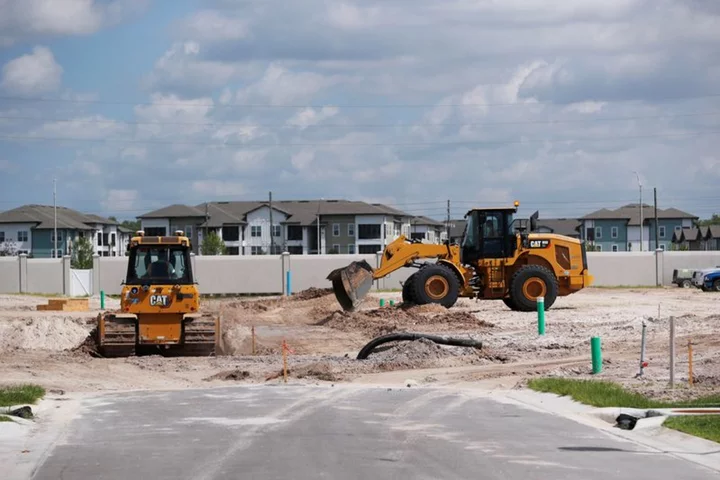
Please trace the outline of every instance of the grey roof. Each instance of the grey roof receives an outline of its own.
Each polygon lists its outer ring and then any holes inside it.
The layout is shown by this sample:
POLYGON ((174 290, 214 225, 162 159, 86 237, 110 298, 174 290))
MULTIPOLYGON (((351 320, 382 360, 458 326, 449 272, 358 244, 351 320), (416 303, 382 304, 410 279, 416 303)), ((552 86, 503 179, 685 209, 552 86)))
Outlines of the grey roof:
MULTIPOLYGON (((30 204, 0 213, 0 223, 35 223, 34 229, 53 229, 55 226, 55 207, 51 206, 30 204)), ((92 230, 91 225, 95 224, 112 225, 117 225, 117 222, 97 215, 87 214, 68 208, 57 206, 57 228, 62 229, 85 230, 92 230)))
POLYGON ((554 219, 538 219, 537 222, 538 227, 547 227, 552 233, 567 236, 578 236, 579 232, 578 230, 581 225, 580 221, 576 219, 562 218, 558 218, 554 219))
POLYGON ((467 221, 464 219, 451 219, 450 224, 450 237, 453 238, 460 237, 463 235, 464 231, 467 221))
POLYGON ((134 233, 133 230, 123 226, 118 226, 118 231, 122 233, 130 233, 130 234, 134 233))
MULTIPOLYGON (((640 208, 639 204, 628 204, 612 211, 604 208, 581 217, 581 220, 603 220, 608 219, 623 220, 627 220, 629 226, 640 226, 640 208)), ((697 219, 698 217, 689 213, 673 208, 664 209, 658 208, 658 219, 697 219)), ((642 210, 643 212, 643 223, 645 224, 655 217, 654 206, 643 204, 642 210)))
POLYGON ((720 238, 720 225, 710 225, 708 226, 700 227, 700 231, 703 238, 707 240, 715 238, 720 238))
POLYGON ((417 225, 421 225, 438 226, 445 227, 445 222, 438 221, 424 216, 415 216, 410 220, 411 224, 417 225))
POLYGON ((174 204, 169 206, 165 207, 149 212, 137 217, 141 219, 146 218, 177 218, 200 217, 205 217, 205 212, 190 206, 179 204, 174 204))
MULTIPOLYGON (((380 204, 369 204, 364 202, 343 200, 279 200, 272 203, 273 209, 285 213, 288 219, 282 223, 307 226, 316 225, 317 214, 323 215, 392 215, 409 217, 409 215, 396 209, 380 204)), ((160 218, 172 216, 194 217, 205 217, 206 208, 209 216, 208 221, 200 226, 215 227, 230 224, 245 224, 247 214, 261 207, 269 207, 269 201, 228 201, 226 202, 207 202, 191 207, 180 205, 175 205, 143 215, 137 218, 160 218)))

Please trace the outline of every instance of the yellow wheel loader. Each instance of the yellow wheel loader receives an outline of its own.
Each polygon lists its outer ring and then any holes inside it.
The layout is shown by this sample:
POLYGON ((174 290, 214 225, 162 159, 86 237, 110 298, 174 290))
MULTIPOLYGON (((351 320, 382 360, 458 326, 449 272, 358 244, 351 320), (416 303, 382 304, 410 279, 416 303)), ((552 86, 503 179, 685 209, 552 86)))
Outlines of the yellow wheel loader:
POLYGON ((193 356, 207 356, 215 354, 220 337, 220 322, 218 318, 200 312, 199 293, 193 272, 190 241, 182 231, 175 232, 175 236, 146 236, 140 231, 130 240, 127 270, 121 293, 120 310, 113 312, 104 312, 98 315, 97 340, 99 353, 107 357, 121 357, 143 352, 193 356))
POLYGON ((530 219, 529 233, 514 219, 519 203, 515 202, 514 207, 471 209, 465 216, 467 222, 460 244, 426 244, 401 236, 385 247, 379 267, 374 270, 366 261, 354 262, 346 267, 334 270, 327 277, 332 283, 336 298, 344 310, 355 310, 374 282, 403 267, 414 267, 419 270, 412 274, 402 286, 402 302, 416 304, 436 303, 449 308, 461 297, 503 301, 510 309, 517 311, 532 311, 537 309, 537 298, 543 297, 546 311, 552 306, 558 296, 566 296, 592 285, 593 279, 588 270, 585 243, 572 237, 553 234, 536 233, 537 211, 530 219))

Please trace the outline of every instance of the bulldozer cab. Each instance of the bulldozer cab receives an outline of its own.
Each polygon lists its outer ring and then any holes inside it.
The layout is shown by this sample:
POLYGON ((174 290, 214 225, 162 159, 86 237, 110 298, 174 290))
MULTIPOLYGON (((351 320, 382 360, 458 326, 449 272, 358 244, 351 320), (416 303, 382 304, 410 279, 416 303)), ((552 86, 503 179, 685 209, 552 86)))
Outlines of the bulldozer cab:
POLYGON ((182 243, 179 237, 163 237, 171 241, 163 242, 164 241, 155 242, 148 238, 141 238, 137 241, 132 243, 129 253, 129 258, 126 276, 124 284, 129 285, 189 285, 194 283, 194 278, 190 256, 190 248, 188 244, 182 243))
POLYGON ((513 217, 517 210, 517 207, 504 208, 474 209, 469 211, 465 216, 467 222, 461 245, 461 264, 472 264, 482 259, 495 258, 507 258, 513 256, 517 245, 516 236, 513 230, 513 217))

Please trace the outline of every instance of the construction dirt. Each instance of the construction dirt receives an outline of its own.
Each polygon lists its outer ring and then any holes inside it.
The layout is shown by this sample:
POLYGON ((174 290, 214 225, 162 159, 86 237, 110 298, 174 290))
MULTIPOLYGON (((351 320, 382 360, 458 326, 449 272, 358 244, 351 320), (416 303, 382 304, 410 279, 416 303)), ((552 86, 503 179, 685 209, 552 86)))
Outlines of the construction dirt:
MULTIPOLYGON (((510 379, 515 383, 539 376, 606 379, 623 383, 632 389, 666 398, 685 398, 720 390, 720 295, 692 289, 609 289, 591 288, 561 299, 546 313, 546 334, 539 336, 536 313, 511 312, 502 302, 461 300, 450 310, 436 305, 402 306, 399 293, 381 294, 386 301, 393 300, 396 305, 379 306, 380 294, 372 293, 355 313, 343 312, 329 289, 312 289, 285 297, 242 299, 231 298, 203 300, 203 309, 220 315, 223 324, 222 353, 214 357, 165 357, 158 355, 113 359, 99 358, 94 352, 91 334, 100 303, 91 298, 89 312, 42 312, 34 308, 49 299, 35 296, 0 295, 0 377, 3 383, 30 382, 65 391, 97 391, 139 389, 170 389, 243 382, 250 383, 283 382, 285 373, 292 382, 381 382, 385 379, 413 378, 421 382, 479 382, 491 379, 510 379), (482 340, 482 349, 438 345, 428 340, 382 344, 366 360, 356 360, 357 353, 370 339, 392 332, 426 333, 482 340), (676 389, 668 390, 670 317, 674 318, 676 334, 676 389), (590 339, 600 337, 603 350, 603 372, 591 375, 590 339), (643 322, 646 329, 646 366, 640 375, 640 351, 643 322), (692 344, 694 386, 688 387, 688 341, 692 344), (287 341, 287 372, 283 371, 282 341, 287 341)), ((118 308, 118 300, 107 298, 107 309, 118 308)))

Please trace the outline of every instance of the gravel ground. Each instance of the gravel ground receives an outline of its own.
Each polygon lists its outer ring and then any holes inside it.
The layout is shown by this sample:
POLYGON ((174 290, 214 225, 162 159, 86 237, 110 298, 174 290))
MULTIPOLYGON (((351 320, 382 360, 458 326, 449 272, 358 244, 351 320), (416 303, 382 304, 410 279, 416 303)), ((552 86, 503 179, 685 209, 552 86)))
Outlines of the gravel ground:
MULTIPOLYGON (((516 378, 521 381, 541 374, 591 379, 590 338, 597 335, 602 339, 604 361, 603 372, 595 377, 619 382, 635 390, 667 398, 684 398, 720 390, 720 295, 687 289, 589 289, 559 300, 546 315, 546 335, 538 336, 536 314, 512 312, 500 302, 462 299, 450 310, 438 306, 402 307, 399 293, 381 294, 385 300, 395 300, 396 306, 378 307, 380 295, 372 293, 357 313, 342 312, 333 296, 322 290, 307 291, 288 299, 208 299, 202 308, 222 315, 226 354, 209 358, 165 358, 157 355, 119 359, 94 358, 83 346, 99 308, 98 299, 92 299, 90 313, 34 311, 35 306, 47 300, 36 296, 0 295, 0 375, 4 382, 33 381, 54 389, 77 391, 177 388, 233 382, 282 382, 281 343, 285 339, 293 351, 288 355, 289 377, 296 381, 360 381, 367 376, 381 380, 386 374, 428 370, 428 380, 477 382, 491 378, 516 378), (360 348, 377 335, 400 331, 468 336, 483 340, 482 350, 443 346, 426 341, 386 344, 364 361, 354 360, 360 348), (669 317, 676 318, 676 389, 668 389, 669 317), (646 369, 638 378, 642 324, 646 322, 646 369), (688 388, 688 339, 693 343, 694 387, 688 388), (252 355, 252 328, 256 333, 256 355, 252 355)), ((116 299, 106 299, 109 310, 120 306, 116 299)))

